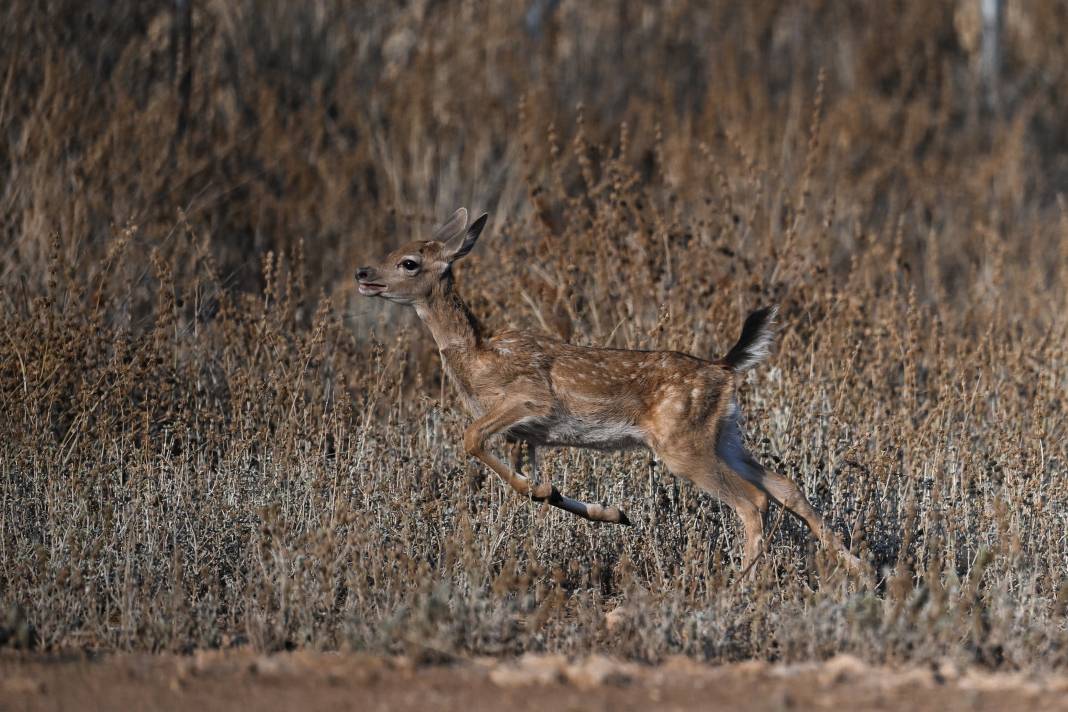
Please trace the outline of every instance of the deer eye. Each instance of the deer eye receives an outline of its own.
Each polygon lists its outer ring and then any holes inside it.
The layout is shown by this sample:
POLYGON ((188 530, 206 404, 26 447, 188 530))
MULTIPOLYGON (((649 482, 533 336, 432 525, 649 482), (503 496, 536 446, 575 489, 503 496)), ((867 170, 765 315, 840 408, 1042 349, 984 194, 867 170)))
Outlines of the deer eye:
POLYGON ((414 272, 418 270, 420 266, 419 263, 414 260, 410 259, 406 259, 401 261, 399 266, 406 270, 410 272, 414 272))

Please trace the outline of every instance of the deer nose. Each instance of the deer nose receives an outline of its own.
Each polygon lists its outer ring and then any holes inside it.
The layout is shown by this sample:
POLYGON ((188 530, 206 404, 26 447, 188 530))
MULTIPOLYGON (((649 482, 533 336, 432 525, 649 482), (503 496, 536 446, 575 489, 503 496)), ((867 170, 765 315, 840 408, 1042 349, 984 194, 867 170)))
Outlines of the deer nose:
POLYGON ((362 281, 367 281, 371 278, 372 272, 371 267, 359 267, 356 273, 357 280, 362 281))

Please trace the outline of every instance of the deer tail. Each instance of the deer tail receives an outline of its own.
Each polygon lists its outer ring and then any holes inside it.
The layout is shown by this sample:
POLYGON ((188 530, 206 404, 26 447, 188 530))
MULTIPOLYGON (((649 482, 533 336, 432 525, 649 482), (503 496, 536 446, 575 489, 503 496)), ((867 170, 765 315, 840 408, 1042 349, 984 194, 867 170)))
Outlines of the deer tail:
POLYGON ((750 313, 744 323, 741 334, 737 342, 720 362, 738 374, 754 367, 764 360, 769 354, 770 347, 774 337, 774 323, 778 310, 777 306, 763 308, 750 313))

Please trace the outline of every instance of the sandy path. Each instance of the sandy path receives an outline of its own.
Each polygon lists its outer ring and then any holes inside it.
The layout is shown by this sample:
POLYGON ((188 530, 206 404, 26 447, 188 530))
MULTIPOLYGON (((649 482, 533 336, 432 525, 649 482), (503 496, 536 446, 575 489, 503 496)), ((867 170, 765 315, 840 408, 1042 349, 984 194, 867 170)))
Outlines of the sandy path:
POLYGON ((724 666, 699 665, 686 660, 671 660, 656 667, 628 665, 597 656, 574 664, 553 656, 527 657, 518 661, 470 660, 447 665, 417 665, 406 659, 362 655, 299 652, 265 656, 246 651, 203 652, 190 656, 152 655, 118 655, 92 660, 81 657, 67 659, 8 653, 0 657, 0 710, 94 710, 139 709, 208 711, 240 708, 266 712, 274 710, 455 710, 459 711, 551 709, 555 710, 724 709, 959 710, 1068 709, 1068 678, 917 669, 894 670, 869 667, 851 657, 841 657, 819 664, 778 667, 755 662, 724 666))

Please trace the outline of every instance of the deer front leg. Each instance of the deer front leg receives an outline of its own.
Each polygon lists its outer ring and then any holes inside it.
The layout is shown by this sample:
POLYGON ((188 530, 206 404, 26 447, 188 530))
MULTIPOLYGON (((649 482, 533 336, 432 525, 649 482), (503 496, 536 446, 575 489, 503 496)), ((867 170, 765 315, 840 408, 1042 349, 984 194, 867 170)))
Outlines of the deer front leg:
MULTIPOLYGON (((532 484, 533 490, 532 498, 538 501, 547 501, 551 504, 584 518, 601 521, 598 510, 608 509, 599 505, 591 505, 561 495, 555 487, 548 483, 532 484), (591 509, 595 511, 595 516, 591 517, 591 509)), ((536 482, 537 478, 537 465, 536 446, 522 441, 518 441, 512 444, 511 455, 513 471, 523 477, 523 463, 524 443, 527 447, 526 451, 529 459, 529 468, 526 479, 536 482)), ((621 519, 620 523, 629 525, 629 520, 620 512, 621 519)))
MULTIPOLYGON (((522 404, 516 404, 491 411, 470 425, 464 433, 465 451, 493 470, 515 491, 536 501, 542 501, 588 520, 629 525, 630 521, 618 507, 586 503, 561 495, 555 487, 548 483, 534 484, 527 478, 507 466, 486 450, 486 442, 495 434, 503 431, 531 415, 529 408, 522 404)), ((521 444, 516 444, 517 450, 513 448, 513 461, 519 470, 517 458, 521 459, 521 444)), ((531 452, 533 462, 533 448, 531 452)))

